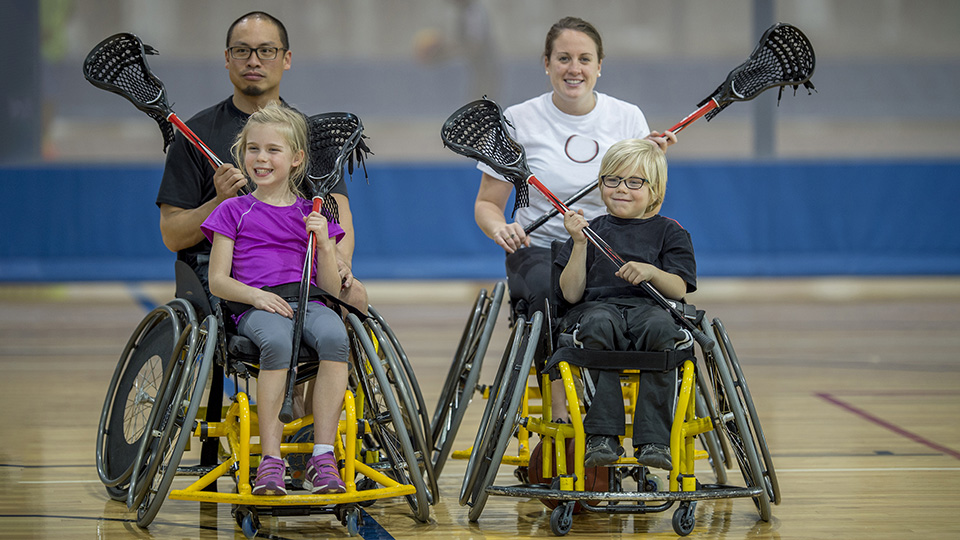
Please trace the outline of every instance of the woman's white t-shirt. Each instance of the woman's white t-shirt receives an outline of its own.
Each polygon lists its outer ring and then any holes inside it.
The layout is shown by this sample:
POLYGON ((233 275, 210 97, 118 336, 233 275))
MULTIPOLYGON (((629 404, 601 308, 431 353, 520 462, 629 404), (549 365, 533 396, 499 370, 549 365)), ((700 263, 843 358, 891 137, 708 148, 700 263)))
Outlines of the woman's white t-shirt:
MULTIPOLYGON (((636 106, 595 91, 597 103, 593 110, 585 115, 576 116, 563 113, 552 103, 552 91, 542 95, 505 109, 504 116, 511 123, 510 134, 524 147, 530 171, 559 199, 565 200, 587 185, 596 183, 602 157, 612 144, 623 139, 646 137, 650 131, 642 111, 636 106)), ((524 227, 554 207, 539 191, 530 185, 529 192, 530 206, 516 210, 515 221, 524 227)), ((566 240, 569 236, 564 228, 562 217, 554 217, 531 234, 532 246, 549 247, 552 240, 566 240)), ((607 212, 598 193, 595 189, 570 207, 583 210, 588 220, 607 212)), ((507 181, 483 163, 478 163, 479 169, 497 179, 507 181)))

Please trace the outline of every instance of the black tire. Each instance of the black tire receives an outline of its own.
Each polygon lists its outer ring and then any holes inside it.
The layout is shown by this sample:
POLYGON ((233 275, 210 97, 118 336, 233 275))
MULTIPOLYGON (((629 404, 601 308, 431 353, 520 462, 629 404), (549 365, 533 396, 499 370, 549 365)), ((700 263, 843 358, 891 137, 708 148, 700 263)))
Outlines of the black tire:
POLYGON ((153 477, 150 469, 158 459, 157 455, 160 451, 159 440, 164 433, 157 431, 157 426, 165 425, 165 418, 171 410, 170 405, 173 401, 181 380, 187 357, 186 352, 192 344, 196 343, 198 332, 198 325, 187 324, 183 329, 174 348, 174 352, 165 371, 161 389, 148 418, 145 432, 140 441, 129 481, 127 503, 129 509, 137 509, 144 498, 147 488, 153 477))
POLYGON ((440 494, 435 473, 430 458, 430 448, 426 441, 423 417, 420 413, 423 409, 418 408, 410 380, 410 372, 405 369, 397 355, 396 342, 387 336, 385 331, 376 320, 368 319, 363 324, 372 333, 380 346, 381 358, 386 361, 381 364, 399 407, 402 420, 409 436, 417 457, 418 468, 427 485, 429 504, 434 505, 440 500, 440 494))
POLYGON ((123 349, 107 391, 99 422, 96 446, 96 462, 98 474, 111 498, 124 501, 127 497, 128 485, 140 440, 148 421, 151 410, 162 389, 164 372, 181 332, 182 326, 188 320, 192 310, 188 304, 181 300, 174 300, 168 304, 155 308, 140 322, 123 349))
POLYGON ((771 500, 774 504, 779 505, 781 500, 780 489, 771 454, 765 438, 756 408, 731 341, 719 318, 714 318, 713 322, 717 335, 720 339, 729 365, 733 384, 736 389, 748 415, 756 445, 760 452, 764 467, 763 472, 765 480, 765 485, 771 500))
POLYGON ((421 425, 421 430, 425 436, 430 425, 430 419, 421 389, 412 366, 399 340, 389 325, 381 315, 375 310, 373 306, 368 306, 369 313, 379 325, 388 340, 389 345, 392 346, 395 356, 402 370, 397 372, 402 373, 409 388, 410 394, 414 401, 421 425))
POLYGON ((687 536, 692 532, 696 524, 695 511, 695 503, 684 501, 674 513, 672 519, 672 525, 675 532, 680 536, 687 536))
MULTIPOLYGON (((498 394, 502 394, 503 398, 495 400, 501 405, 493 410, 493 416, 488 423, 484 439, 491 442, 483 445, 476 464, 476 481, 473 487, 472 504, 469 513, 469 520, 474 523, 479 519, 488 496, 486 489, 494 483, 505 451, 518 427, 522 402, 534 356, 541 336, 543 315, 540 311, 534 313, 530 326, 524 325, 525 345, 521 347, 512 355, 508 373, 505 378, 505 382, 498 394)), ((521 326, 522 319, 518 319, 517 326, 521 326)), ((474 453, 478 453, 475 446, 474 453)))
POLYGON ((706 355, 707 368, 710 372, 714 398, 718 416, 715 425, 721 426, 730 445, 731 451, 737 461, 747 487, 762 487, 761 493, 753 498, 763 521, 769 521, 772 516, 768 486, 759 456, 759 451, 739 393, 734 385, 727 360, 722 349, 722 343, 717 337, 712 327, 704 325, 703 330, 716 344, 711 354, 706 355))
POLYGON ((165 414, 156 416, 159 422, 153 426, 154 430, 162 434, 158 440, 158 450, 148 469, 152 479, 149 485, 145 485, 145 495, 137 510, 137 525, 145 528, 152 522, 168 494, 186 446, 194 430, 194 424, 216 354, 218 327, 216 319, 213 315, 208 315, 199 327, 196 339, 191 341, 185 355, 185 362, 177 388, 165 414))
POLYGON ((373 440, 364 442, 364 449, 369 451, 372 442, 390 468, 384 472, 399 483, 415 486, 415 493, 405 497, 416 519, 421 522, 429 521, 429 493, 423 477, 419 472, 417 454, 404 422, 395 420, 404 417, 377 351, 366 328, 354 314, 349 314, 346 319, 352 347, 357 389, 364 399, 363 416, 373 440))
POLYGON ((439 476, 452 450, 453 443, 467 409, 477 388, 483 362, 498 316, 504 294, 505 286, 503 282, 498 282, 495 286, 492 295, 488 296, 485 288, 480 291, 463 333, 445 382, 430 425, 433 467, 435 474, 439 476))
POLYGON ((522 316, 518 316, 512 327, 510 336, 501 358, 493 383, 489 388, 491 392, 487 399, 467 464, 458 503, 462 506, 473 503, 474 486, 478 480, 478 464, 485 445, 492 444, 489 438, 485 438, 487 427, 496 410, 501 410, 505 393, 500 391, 513 363, 519 355, 518 352, 525 335, 525 322, 522 316))
MULTIPOLYGON (((701 444, 708 454, 710 464, 715 476, 717 484, 727 484, 727 456, 721 438, 715 430, 711 430, 698 435, 701 444)), ((695 409, 697 418, 716 418, 712 400, 707 392, 707 385, 702 371, 698 366, 696 372, 696 386, 695 409)))

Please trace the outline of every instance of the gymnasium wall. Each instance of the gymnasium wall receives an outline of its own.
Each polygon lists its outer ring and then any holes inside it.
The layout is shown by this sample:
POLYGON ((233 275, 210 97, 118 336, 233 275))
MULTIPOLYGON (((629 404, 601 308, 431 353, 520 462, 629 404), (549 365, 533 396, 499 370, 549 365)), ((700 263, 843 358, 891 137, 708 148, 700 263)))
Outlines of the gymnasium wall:
MULTIPOLYGON (((671 164, 667 197, 662 213, 679 221, 692 234, 701 276, 939 275, 960 273, 960 237, 954 217, 960 196, 960 160, 848 161, 822 162, 695 162, 671 164)), ((0 167, 0 191, 5 198, 0 217, 0 281, 101 280, 167 280, 173 278, 173 255, 163 247, 158 230, 159 212, 154 202, 162 168, 158 165, 0 167)), ((503 254, 474 225, 472 210, 479 174, 469 163, 450 164, 369 164, 369 179, 355 173, 349 188, 358 233, 354 273, 364 279, 496 279, 503 276, 503 254)))

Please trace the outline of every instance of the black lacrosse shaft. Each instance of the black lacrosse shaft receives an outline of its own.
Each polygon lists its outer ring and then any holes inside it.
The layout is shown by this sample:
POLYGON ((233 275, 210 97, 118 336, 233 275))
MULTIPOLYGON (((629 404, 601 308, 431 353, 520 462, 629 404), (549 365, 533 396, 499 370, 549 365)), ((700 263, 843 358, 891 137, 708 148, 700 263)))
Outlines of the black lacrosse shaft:
MULTIPOLYGON (((677 322, 692 334, 703 350, 712 350, 716 343, 681 314, 672 303, 668 300, 649 282, 643 281, 638 285, 661 306, 669 312, 677 322)), ((626 263, 597 233, 588 226, 582 229, 588 240, 619 268, 626 263)), ((528 183, 532 185, 551 202, 558 211, 565 213, 568 209, 564 203, 554 195, 534 176, 530 175, 527 179, 528 183)))
MULTIPOLYGON (((316 235, 311 232, 309 236, 307 252, 305 258, 298 298, 298 303, 294 319, 292 350, 290 365, 288 372, 283 403, 278 418, 285 424, 291 422, 295 419, 293 412, 293 390, 295 386, 297 364, 305 319, 313 262, 313 256, 316 245, 316 235)), ((319 212, 322 206, 322 197, 313 197, 313 212, 319 212)))
MULTIPOLYGON (((545 213, 524 228, 524 233, 528 235, 541 226, 550 219, 559 213, 559 209, 555 206, 549 212, 545 213)), ((586 186, 565 201, 563 201, 563 205, 567 207, 572 204, 580 200, 590 192, 598 187, 598 183, 593 183, 586 186)))

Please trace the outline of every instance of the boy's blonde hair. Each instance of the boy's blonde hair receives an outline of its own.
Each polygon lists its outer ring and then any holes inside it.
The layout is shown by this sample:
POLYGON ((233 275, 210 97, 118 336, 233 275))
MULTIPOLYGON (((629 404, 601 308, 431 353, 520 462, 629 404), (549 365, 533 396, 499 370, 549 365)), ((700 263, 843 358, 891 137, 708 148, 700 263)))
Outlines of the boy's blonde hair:
POLYGON ((289 189, 299 197, 305 197, 300 188, 301 182, 307 172, 309 163, 308 130, 306 120, 302 114, 287 106, 271 101, 268 105, 252 113, 243 128, 240 132, 231 148, 231 153, 239 167, 243 168, 245 150, 249 129, 254 125, 274 125, 295 156, 301 150, 305 158, 300 163, 292 168, 288 180, 289 189))
POLYGON ((658 207, 664 200, 667 181, 667 165, 664 153, 656 143, 643 139, 626 139, 614 143, 603 156, 597 181, 602 189, 601 177, 621 173, 625 176, 636 174, 646 179, 651 196, 651 200, 646 210, 648 212, 658 207))

